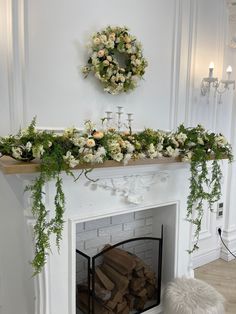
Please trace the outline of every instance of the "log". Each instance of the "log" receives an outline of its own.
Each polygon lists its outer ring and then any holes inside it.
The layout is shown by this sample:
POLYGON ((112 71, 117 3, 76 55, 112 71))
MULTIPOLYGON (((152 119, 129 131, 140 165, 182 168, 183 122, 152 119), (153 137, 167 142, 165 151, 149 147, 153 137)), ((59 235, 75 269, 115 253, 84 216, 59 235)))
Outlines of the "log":
POLYGON ((146 282, 145 278, 133 278, 130 282, 130 286, 131 290, 133 290, 135 292, 141 290, 141 288, 143 288, 145 286, 146 282))
POLYGON ((153 285, 149 284, 146 286, 147 294, 148 298, 151 299, 152 299, 156 291, 155 287, 153 285))
MULTIPOLYGON (((111 291, 107 290, 101 286, 98 282, 95 282, 95 293, 96 297, 97 297, 103 301, 106 301, 110 299, 111 297, 111 291)), ((85 283, 84 285, 78 285, 77 288, 79 292, 88 292, 88 287, 85 283)), ((92 284, 90 287, 90 292, 92 289, 92 284)))
POLYGON ((127 301, 128 306, 131 312, 133 310, 134 306, 135 297, 134 296, 130 294, 126 294, 125 297, 127 301))
POLYGON ((111 291, 104 289, 99 283, 95 282, 95 293, 96 297, 97 297, 103 301, 106 301, 110 299, 111 297, 111 291))
POLYGON ((144 273, 143 268, 142 268, 138 270, 134 270, 134 274, 136 277, 140 277, 141 278, 145 277, 144 273))
POLYGON ((150 271, 144 270, 144 274, 146 278, 151 280, 154 279, 155 279, 155 273, 152 271, 150 271))
MULTIPOLYGON (((85 292, 78 292, 77 297, 78 301, 77 303, 77 307, 82 308, 80 309, 86 313, 88 312, 88 294, 85 292)), ((102 305, 96 301, 94 301, 94 305, 95 311, 96 314, 111 314, 112 312, 108 310, 102 305)))
MULTIPOLYGON (((136 265, 135 259, 133 255, 121 249, 117 248, 114 248, 108 251, 109 252, 104 253, 104 261, 108 264, 112 266, 112 267, 123 275, 126 275, 132 272, 136 265)), ((104 247, 107 248, 108 246, 104 247)))
POLYGON ((147 290, 148 289, 144 288, 138 292, 137 293, 136 295, 139 297, 144 298, 147 294, 147 290))
POLYGON ((122 294, 126 290, 129 284, 129 280, 124 276, 122 275, 110 266, 109 265, 104 263, 101 268, 104 273, 111 279, 113 283, 115 283, 117 290, 119 290, 122 294))
POLYGON ((115 285, 106 275, 107 274, 104 274, 100 268, 101 267, 96 267, 95 274, 96 272, 96 275, 99 279, 103 285, 106 289, 112 291, 114 289, 115 285))
POLYGON ((114 291, 113 291, 111 299, 106 303, 107 307, 108 307, 112 310, 115 309, 115 308, 119 302, 122 302, 123 296, 120 292, 121 291, 116 291, 118 290, 114 291))
POLYGON ((134 308, 139 311, 143 311, 143 310, 145 306, 145 304, 147 300, 146 300, 142 298, 137 298, 135 301, 135 303, 134 308))
POLYGON ((126 308, 121 312, 118 314, 129 314, 130 312, 130 310, 128 306, 126 306, 126 308))
POLYGON ((127 306, 127 302, 126 299, 122 299, 124 300, 122 302, 117 304, 116 311, 114 312, 118 313, 122 312, 127 306))
POLYGON ((141 260, 143 259, 141 259, 135 255, 134 256, 136 264, 135 269, 136 271, 140 271, 138 270, 143 269, 145 265, 143 261, 141 260))

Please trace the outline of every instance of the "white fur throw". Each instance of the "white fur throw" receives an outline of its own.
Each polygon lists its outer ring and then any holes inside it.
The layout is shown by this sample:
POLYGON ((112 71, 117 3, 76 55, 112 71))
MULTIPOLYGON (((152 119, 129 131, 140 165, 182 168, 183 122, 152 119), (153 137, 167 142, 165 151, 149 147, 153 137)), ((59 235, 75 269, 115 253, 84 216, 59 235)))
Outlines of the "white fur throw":
POLYGON ((173 282, 168 284, 164 294, 164 314, 224 314, 224 300, 223 296, 216 291, 213 287, 202 281, 196 279, 178 278, 173 282))

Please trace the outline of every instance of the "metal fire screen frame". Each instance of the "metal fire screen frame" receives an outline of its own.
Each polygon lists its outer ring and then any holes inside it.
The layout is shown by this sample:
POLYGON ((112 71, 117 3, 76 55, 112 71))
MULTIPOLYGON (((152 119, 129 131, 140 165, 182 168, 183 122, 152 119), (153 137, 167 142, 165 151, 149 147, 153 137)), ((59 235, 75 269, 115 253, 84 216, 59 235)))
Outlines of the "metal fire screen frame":
POLYGON ((122 241, 111 246, 110 246, 99 253, 91 257, 87 255, 83 252, 77 249, 76 248, 76 253, 83 256, 83 257, 87 259, 87 263, 88 263, 87 267, 88 271, 87 275, 88 297, 88 313, 96 314, 94 311, 94 300, 102 304, 102 302, 96 297, 95 292, 95 263, 96 259, 114 248, 122 245, 128 243, 141 240, 152 240, 159 241, 158 263, 157 284, 158 284, 157 291, 157 300, 156 304, 144 309, 144 310, 140 312, 140 311, 135 312, 135 314, 142 313, 146 311, 159 305, 161 300, 161 290, 162 270, 162 266, 163 244, 163 226, 162 224, 161 231, 161 237, 137 237, 122 241), (91 282, 90 278, 92 277, 92 288, 91 286, 91 282), (92 297, 92 303, 91 301, 90 303, 91 299, 92 297))

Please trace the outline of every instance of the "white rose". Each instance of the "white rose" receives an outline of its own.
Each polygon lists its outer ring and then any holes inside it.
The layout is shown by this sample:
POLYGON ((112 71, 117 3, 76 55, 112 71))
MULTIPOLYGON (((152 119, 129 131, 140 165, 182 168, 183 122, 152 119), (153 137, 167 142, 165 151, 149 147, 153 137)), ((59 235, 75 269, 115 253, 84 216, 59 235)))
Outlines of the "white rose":
POLYGON ((101 34, 100 39, 103 44, 106 43, 107 39, 107 36, 106 35, 102 35, 101 34))
POLYGON ((107 59, 110 63, 112 61, 112 57, 111 56, 107 56, 107 59))
POLYGON ((110 64, 108 60, 104 60, 103 63, 105 66, 109 66, 109 64, 110 64))
POLYGON ((97 37, 93 39, 93 43, 96 45, 99 45, 101 42, 100 38, 97 37))
POLYGON ((101 50, 99 50, 97 54, 99 58, 102 58, 104 56, 105 52, 105 50, 103 49, 101 50))
POLYGON ((94 140, 95 139, 88 139, 86 142, 87 147, 91 148, 95 146, 96 144, 94 140))
POLYGON ((125 78, 122 74, 120 77, 120 81, 124 83, 125 82, 125 78))
POLYGON ((124 39, 124 40, 126 43, 130 43, 131 42, 131 38, 129 36, 125 36, 124 39))
POLYGON ((114 41, 115 41, 116 37, 115 33, 111 33, 109 36, 109 40, 114 41))

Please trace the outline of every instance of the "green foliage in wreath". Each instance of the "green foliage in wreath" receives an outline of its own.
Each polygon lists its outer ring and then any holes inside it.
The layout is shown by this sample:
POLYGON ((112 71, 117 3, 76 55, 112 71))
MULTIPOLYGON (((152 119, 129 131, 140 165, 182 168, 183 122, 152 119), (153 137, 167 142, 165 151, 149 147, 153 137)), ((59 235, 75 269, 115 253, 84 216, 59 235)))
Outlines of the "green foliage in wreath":
POLYGON ((143 56, 141 43, 137 41, 136 37, 130 34, 127 27, 114 27, 108 26, 108 27, 96 33, 92 36, 90 49, 91 53, 86 66, 82 70, 86 78, 90 71, 94 72, 95 77, 99 79, 103 86, 105 91, 114 95, 132 90, 137 86, 138 80, 142 78, 145 72, 145 69, 148 65, 146 60, 143 56), (123 65, 120 64, 118 58, 123 59, 123 65))
POLYGON ((120 133, 113 129, 103 130, 97 130, 94 124, 90 121, 86 121, 84 131, 79 131, 74 128, 66 129, 62 135, 35 130, 35 118, 28 128, 20 131, 17 135, 0 138, 0 156, 9 156, 20 161, 30 161, 34 159, 40 159, 40 173, 33 182, 25 189, 31 192, 32 202, 32 212, 35 218, 34 232, 35 242, 35 256, 32 262, 35 274, 39 273, 45 264, 49 253, 51 236, 55 235, 58 248, 59 248, 63 230, 65 203, 61 173, 65 172, 73 177, 75 181, 83 174, 89 179, 88 174, 97 163, 103 163, 107 160, 114 160, 125 165, 132 160, 151 158, 177 158, 185 162, 190 162, 191 175, 190 180, 190 189, 187 204, 187 218, 195 227, 195 243, 190 253, 197 249, 205 201, 212 211, 212 204, 220 198, 222 173, 219 164, 219 159, 228 158, 231 162, 233 157, 230 146, 223 135, 208 132, 200 125, 194 128, 186 128, 181 124, 176 132, 164 132, 159 130, 147 129, 138 133, 120 133), (55 210, 55 216, 50 219, 44 203, 44 188, 46 183, 54 179, 56 190, 54 198, 55 210), (71 170, 82 164, 90 170, 84 170, 76 177, 76 172, 71 170))

